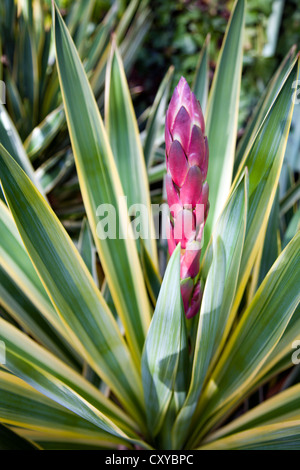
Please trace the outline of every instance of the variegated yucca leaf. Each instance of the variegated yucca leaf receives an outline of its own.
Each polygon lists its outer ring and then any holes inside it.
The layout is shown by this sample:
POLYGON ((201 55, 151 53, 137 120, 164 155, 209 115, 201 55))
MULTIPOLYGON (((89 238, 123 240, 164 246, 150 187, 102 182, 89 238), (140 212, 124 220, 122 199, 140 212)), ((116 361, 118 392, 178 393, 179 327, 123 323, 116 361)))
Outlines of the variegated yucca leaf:
MULTIPOLYGON (((44 432, 51 435, 56 438, 65 437, 80 439, 86 443, 105 440, 112 439, 112 436, 102 431, 97 426, 73 413, 68 410, 39 392, 17 377, 6 372, 0 372, 0 409, 1 421, 5 424, 12 426, 18 426, 39 432, 44 432)), ((114 442, 123 444, 126 441, 116 438, 114 442)))
POLYGON ((276 191, 283 160, 293 112, 295 91, 292 85, 299 75, 299 57, 293 63, 284 79, 280 89, 261 125, 249 150, 242 161, 232 186, 234 188, 244 168, 248 167, 249 177, 249 202, 248 217, 243 254, 240 269, 238 290, 233 309, 235 312, 242 296, 265 232, 276 191))
POLYGON ((300 420, 294 420, 296 421, 291 421, 276 423, 277 424, 263 426, 246 431, 238 433, 235 435, 225 438, 213 443, 205 445, 200 447, 199 450, 270 450, 299 450, 300 436, 300 420))

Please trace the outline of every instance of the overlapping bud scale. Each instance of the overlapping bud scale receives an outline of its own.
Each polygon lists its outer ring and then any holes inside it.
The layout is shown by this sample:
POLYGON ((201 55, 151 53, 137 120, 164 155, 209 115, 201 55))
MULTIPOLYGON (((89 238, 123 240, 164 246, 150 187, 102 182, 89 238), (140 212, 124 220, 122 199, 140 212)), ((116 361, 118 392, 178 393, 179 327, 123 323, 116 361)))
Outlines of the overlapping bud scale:
POLYGON ((186 316, 190 318, 199 312, 202 294, 199 282, 195 285, 195 279, 198 274, 204 225, 207 215, 209 206, 208 199, 208 185, 205 181, 208 168, 208 143, 205 135, 205 124, 200 104, 190 89, 183 76, 175 89, 166 114, 165 138, 166 148, 166 162, 167 168, 166 183, 167 197, 172 217, 168 242, 170 255, 172 254, 177 244, 181 242, 181 290, 186 316))

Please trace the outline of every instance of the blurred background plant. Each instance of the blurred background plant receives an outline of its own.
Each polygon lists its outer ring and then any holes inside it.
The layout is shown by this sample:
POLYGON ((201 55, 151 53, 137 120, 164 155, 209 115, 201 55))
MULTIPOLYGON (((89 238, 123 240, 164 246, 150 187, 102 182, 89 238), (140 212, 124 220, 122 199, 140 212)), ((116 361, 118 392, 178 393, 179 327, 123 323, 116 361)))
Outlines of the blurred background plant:
MULTIPOLYGON (((127 392, 139 377, 127 380, 127 374, 135 370, 124 354, 117 357, 124 369, 121 375, 110 367, 99 349, 99 336, 104 328, 108 344, 113 343, 116 331, 123 333, 125 317, 126 339, 133 344, 139 322, 148 310, 148 300, 154 310, 161 283, 154 249, 131 243, 129 259, 127 247, 93 238, 98 245, 97 252, 89 229, 96 226, 94 207, 123 190, 135 203, 142 198, 160 203, 165 199, 164 186, 165 163, 163 130, 165 109, 174 86, 180 76, 185 75, 203 106, 210 140, 210 164, 211 210, 226 199, 231 184, 243 174, 245 185, 240 182, 238 190, 247 194, 247 165, 250 177, 249 217, 241 219, 247 228, 238 292, 225 336, 239 325, 246 309, 253 315, 252 334, 245 328, 243 335, 273 350, 267 365, 235 403, 236 408, 228 419, 235 418, 272 396, 300 382, 299 367, 291 363, 291 344, 300 332, 299 306, 275 349, 271 335, 281 321, 281 307, 289 297, 297 295, 294 282, 282 283, 283 290, 262 279, 280 280, 276 267, 269 271, 278 256, 282 272, 288 264, 291 274, 296 277, 297 251, 288 252, 299 243, 299 171, 300 107, 296 105, 285 154, 284 150, 293 106, 291 82, 298 74, 296 52, 299 43, 297 1, 247 1, 246 29, 243 37, 244 4, 241 0, 225 50, 220 49, 233 1, 152 1, 108 2, 79 0, 58 2, 61 12, 74 40, 97 101, 96 105, 83 70, 73 67, 79 60, 72 48, 61 19, 57 25, 56 60, 51 25, 51 2, 47 0, 3 0, 1 4, 1 78, 7 85, 6 104, 0 108, 0 141, 13 158, 1 148, 3 186, 11 194, 10 204, 21 219, 30 199, 35 212, 34 229, 25 215, 17 227, 26 229, 26 245, 35 257, 36 245, 46 255, 40 269, 46 278, 51 267, 51 278, 58 287, 57 300, 61 302, 60 290, 68 287, 66 304, 59 304, 63 315, 71 313, 64 323, 59 323, 51 302, 36 274, 6 206, 0 201, 4 249, 0 253, 5 259, 6 270, 1 268, 1 323, 10 342, 11 324, 19 330, 8 351, 10 362, 26 356, 23 372, 31 374, 39 355, 31 353, 31 344, 22 329, 85 377, 82 383, 76 376, 68 387, 75 388, 93 404, 86 379, 106 394, 115 394, 131 414, 135 406, 119 387, 119 374, 127 392), (95 282, 87 274, 82 261, 48 206, 29 183, 12 159, 17 161, 48 201, 71 236, 95 282), (274 315, 261 304, 260 328, 256 328, 254 304, 266 287, 274 315), (62 103, 62 92, 65 97, 73 145, 78 145, 76 157, 83 190, 80 189, 62 103), (98 153, 107 133, 119 175, 109 169, 113 160, 109 149, 102 161, 98 153), (102 302, 104 320, 98 330, 94 328, 100 307, 88 293, 91 286, 102 302), (65 322, 83 346, 84 351, 66 335, 65 322), (110 330, 106 309, 111 311, 118 323, 110 330), (52 257, 57 253, 65 260, 57 269, 52 257), (55 248, 48 254, 47 235, 53 237, 55 248), (77 272, 84 272, 75 289, 72 277, 77 272), (105 117, 105 132, 100 119, 97 106, 105 117), (88 220, 81 196, 91 198, 86 204, 88 220), (61 64, 59 86, 56 62, 61 64), (78 298, 83 301, 81 310, 76 309, 78 298), (240 93, 240 73, 243 60, 243 74, 240 93), (20 354, 18 337, 25 349, 20 354), (279 188, 277 182, 283 159, 279 188), (285 253, 281 252, 295 238, 285 253), (214 76, 215 87, 209 87, 214 76), (282 133, 282 122, 288 123, 282 133), (22 191, 16 181, 23 184, 22 191)), ((3 406, 9 423, 16 412, 11 405, 19 402, 10 399, 18 388, 23 401, 31 392, 1 370, 3 390, 10 389, 3 406)), ((231 359, 238 362, 257 353, 257 344, 246 342, 238 360, 234 350, 231 359)), ((164 274, 167 261, 166 244, 158 241, 160 274, 164 274)), ((138 404, 139 426, 144 427, 144 416, 140 416, 141 388, 133 391, 138 404)), ((248 367, 238 367, 239 387, 245 387, 243 373, 250 374, 248 367)), ((221 271, 214 262, 214 273, 209 276, 212 287, 221 271)), ((228 236, 227 218, 230 214, 226 212, 220 229, 228 236)), ((295 395, 294 411, 299 410, 298 384, 293 390, 295 395)), ((237 237, 231 224, 231 233, 227 240, 229 248, 237 237)), ((172 296, 165 285, 163 298, 166 303, 172 296)), ((34 411, 41 397, 31 394, 34 411)), ((94 420, 94 411, 86 410, 83 417, 94 420)), ((81 416, 83 403, 76 402, 75 412, 81 416)), ((213 223, 209 220, 206 244, 205 254, 213 223)), ((65 370, 55 370, 59 381, 65 374, 65 370)), ((266 359, 266 351, 260 350, 260 364, 266 359)), ((203 262, 207 275, 209 260, 208 255, 203 262)), ((142 334, 137 340, 141 350, 144 338, 142 334)), ((191 323, 192 337, 198 325, 191 323)), ((235 289, 230 279, 226 288, 235 289)), ((65 397, 55 396, 66 405, 65 397)), ((161 308, 161 321, 167 309, 161 308)), ((278 401, 272 402, 276 414, 278 401)), ((173 286, 172 275, 166 283, 173 286)), ((47 416, 52 418, 46 401, 47 416)), ((215 298, 213 287, 208 295, 215 298)), ((288 392, 284 396, 289 407, 288 392)), ((231 201, 238 197, 233 191, 231 201)), ((231 268, 236 277, 239 270, 231 268)))

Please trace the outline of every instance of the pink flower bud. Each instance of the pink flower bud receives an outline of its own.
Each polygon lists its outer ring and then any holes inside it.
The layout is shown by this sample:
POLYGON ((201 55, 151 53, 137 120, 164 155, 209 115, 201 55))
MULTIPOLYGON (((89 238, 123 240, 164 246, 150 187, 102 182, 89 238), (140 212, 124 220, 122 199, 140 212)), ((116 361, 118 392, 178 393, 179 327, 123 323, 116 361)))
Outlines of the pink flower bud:
POLYGON ((189 279, 181 289, 186 316, 190 318, 199 312, 202 295, 199 283, 194 282, 199 272, 199 266, 203 231, 209 208, 208 195, 208 185, 205 181, 208 168, 208 143, 205 134, 205 124, 200 104, 190 89, 185 79, 182 77, 174 91, 167 111, 165 133, 167 174, 166 181, 167 198, 172 216, 170 239, 168 241, 169 251, 171 255, 177 244, 181 242, 181 279, 189 279))

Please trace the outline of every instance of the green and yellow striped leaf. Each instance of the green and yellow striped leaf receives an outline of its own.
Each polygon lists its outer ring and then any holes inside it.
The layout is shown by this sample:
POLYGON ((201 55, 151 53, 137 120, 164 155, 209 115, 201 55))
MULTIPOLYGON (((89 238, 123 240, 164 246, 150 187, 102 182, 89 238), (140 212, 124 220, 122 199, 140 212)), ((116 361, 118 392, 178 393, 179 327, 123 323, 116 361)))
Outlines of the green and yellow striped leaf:
POLYGON ((174 448, 181 448, 187 437, 189 427, 202 387, 204 379, 212 354, 219 321, 224 291, 226 264, 226 257, 224 245, 220 236, 214 242, 213 259, 208 274, 205 286, 202 300, 194 355, 193 359, 192 374, 191 381, 187 397, 178 415, 174 426, 172 430, 172 435, 174 444, 174 448))
POLYGON ((78 241, 78 249, 80 253, 82 258, 86 265, 89 271, 92 275, 95 282, 98 287, 99 285, 97 277, 96 264, 96 254, 91 232, 86 218, 84 218, 82 223, 78 241))
POLYGON ((16 426, 41 433, 45 433, 54 440, 61 438, 70 439, 82 439, 87 443, 102 439, 106 441, 110 439, 115 443, 124 444, 125 441, 112 435, 100 430, 97 426, 75 414, 39 392, 22 380, 10 373, 4 372, 0 372, 0 422, 10 426, 16 426))
POLYGON ((209 165, 207 179, 210 188, 214 188, 210 192, 210 208, 205 227, 206 240, 209 240, 215 223, 219 216, 229 193, 232 181, 233 168, 237 131, 240 87, 241 77, 243 51, 242 53, 245 6, 245 0, 236 0, 234 8, 225 35, 219 56, 213 81, 209 96, 207 107, 206 129, 209 145, 209 165))
POLYGON ((33 442, 43 450, 108 450, 110 449, 115 450, 121 448, 118 446, 122 445, 129 449, 134 449, 134 445, 124 441, 117 437, 104 432, 105 431, 100 432, 102 437, 93 438, 85 435, 77 436, 54 435, 50 433, 38 431, 34 431, 16 427, 10 427, 13 431, 17 432, 19 436, 33 442))
MULTIPOLYGON (((128 440, 136 440, 136 425, 126 416, 124 412, 110 401, 98 390, 78 374, 21 332, 4 320, 0 319, 0 338, 5 344, 6 357, 5 368, 47 397, 103 430, 118 437, 128 440)), ((137 439, 140 445, 142 443, 137 439)))
POLYGON ((148 292, 153 306, 155 306, 159 293, 161 286, 161 278, 159 273, 154 264, 152 259, 149 254, 144 244, 143 240, 141 240, 140 247, 140 254, 143 271, 144 276, 147 287, 148 292))
POLYGON ((43 195, 43 191, 38 179, 35 174, 33 168, 24 148, 20 137, 5 107, 0 103, 0 142, 9 152, 30 178, 38 188, 43 195))
POLYGON ((195 73, 193 82, 192 89, 195 94, 201 105, 201 108, 204 114, 205 114, 207 103, 209 87, 209 53, 210 35, 208 35, 202 48, 199 58, 195 73))
POLYGON ((56 330, 69 342, 70 338, 66 331, 65 327, 59 316, 55 310, 43 285, 32 264, 10 212, 6 205, 0 200, 0 231, 1 235, 0 256, 0 263, 3 270, 13 281, 17 288, 26 295, 30 301, 34 306, 53 327, 56 330))
POLYGON ((277 95, 288 72, 295 59, 295 48, 294 45, 284 59, 268 85, 266 90, 259 101, 251 117, 244 133, 238 145, 234 166, 235 170, 234 173, 236 173, 241 162, 245 156, 246 156, 250 149, 257 132, 277 95))
POLYGON ((294 365, 292 361, 292 356, 295 351, 295 346, 297 347, 300 336, 300 305, 298 305, 282 337, 266 361, 253 382, 253 390, 265 383, 271 378, 294 365))

